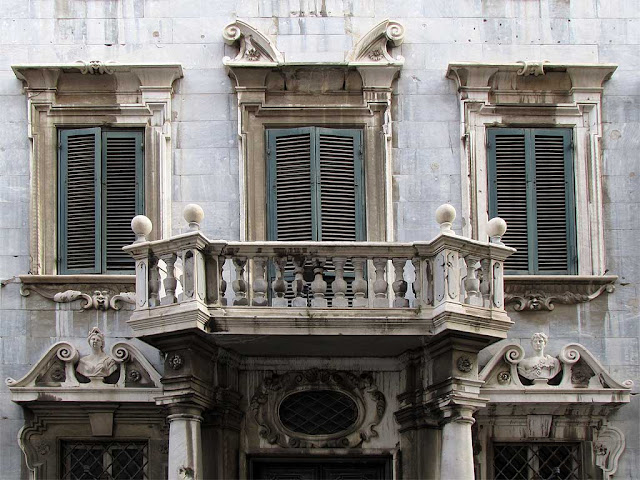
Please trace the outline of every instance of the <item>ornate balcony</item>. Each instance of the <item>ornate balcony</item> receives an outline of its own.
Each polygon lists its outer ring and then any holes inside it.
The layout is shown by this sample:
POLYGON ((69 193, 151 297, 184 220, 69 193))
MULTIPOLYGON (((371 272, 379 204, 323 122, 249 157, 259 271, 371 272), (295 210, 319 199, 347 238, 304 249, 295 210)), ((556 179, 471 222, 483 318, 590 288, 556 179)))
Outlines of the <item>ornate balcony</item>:
POLYGON ((167 239, 146 241, 153 225, 145 216, 135 217, 131 224, 138 240, 123 249, 136 259, 136 309, 129 322, 135 334, 153 343, 153 337, 165 337, 182 331, 199 332, 221 346, 229 346, 240 353, 267 354, 286 350, 287 354, 324 354, 344 348, 352 354, 392 355, 423 344, 431 337, 450 330, 488 340, 505 337, 512 323, 504 310, 503 262, 514 250, 499 242, 507 227, 501 219, 491 220, 491 242, 481 242, 458 236, 450 229, 456 211, 449 205, 443 205, 435 212, 442 232, 431 241, 406 243, 353 242, 235 242, 209 239, 198 229, 204 213, 198 205, 189 205, 185 210, 185 219, 190 225, 190 232, 167 239))

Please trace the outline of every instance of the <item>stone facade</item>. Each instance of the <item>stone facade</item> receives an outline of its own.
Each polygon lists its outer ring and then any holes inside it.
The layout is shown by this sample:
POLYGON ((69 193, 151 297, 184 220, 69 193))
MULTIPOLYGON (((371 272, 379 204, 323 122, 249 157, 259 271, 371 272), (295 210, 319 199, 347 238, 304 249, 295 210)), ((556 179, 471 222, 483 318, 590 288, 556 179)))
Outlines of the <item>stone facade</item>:
MULTIPOLYGON (((357 430, 359 440, 335 446, 333 437, 322 440, 340 455, 348 456, 352 449, 389 459, 394 478, 447 478, 445 471, 470 479, 473 466, 480 479, 488 475, 492 442, 567 440, 581 443, 585 477, 594 478, 635 478, 640 468, 640 405, 636 395, 640 378, 638 218, 640 111, 638 70, 640 17, 632 0, 365 1, 69 0, 8 0, 0 17, 0 244, 0 361, 0 378, 15 379, 0 386, 0 464, 7 478, 30 478, 35 469, 51 477, 54 438, 135 437, 147 430, 155 466, 173 478, 247 478, 257 460, 282 450, 326 456, 326 447, 264 432, 283 428, 262 412, 274 382, 286 389, 334 388, 322 371, 346 379, 340 389, 369 415, 357 430), (254 133, 267 125, 295 125, 295 115, 276 112, 296 96, 315 111, 308 123, 367 125, 369 158, 367 240, 422 243, 440 233, 432 213, 445 202, 460 212, 452 226, 454 233, 486 242, 492 231, 471 157, 483 148, 482 138, 469 133, 469 102, 488 92, 468 89, 473 76, 455 76, 470 61, 538 83, 533 91, 562 95, 562 106, 546 117, 565 125, 570 115, 592 169, 582 171, 586 205, 581 203, 580 278, 504 279, 509 326, 497 307, 490 340, 438 338, 419 329, 433 318, 398 314, 406 337, 420 337, 418 344, 397 339, 381 313, 371 329, 366 316, 321 317, 332 328, 372 333, 356 341, 319 342, 312 336, 263 345, 258 338, 269 335, 269 325, 256 323, 250 305, 234 317, 220 311, 172 317, 190 331, 182 337, 162 337, 167 328, 148 324, 132 292, 143 292, 133 276, 56 277, 55 128, 66 125, 146 125, 145 159, 150 167, 147 216, 153 221, 152 241, 197 230, 213 242, 179 247, 197 249, 223 241, 265 240, 263 176, 247 174, 259 168, 263 150, 254 133), (105 352, 125 342, 149 381, 148 392, 123 393, 114 386, 104 398, 89 387, 64 386, 57 368, 71 368, 51 349, 60 342, 73 346, 79 359, 92 353, 87 335, 96 327, 105 334, 105 352), (528 342, 539 331, 549 338, 544 351, 562 375, 561 385, 523 385, 516 371, 533 354, 528 342), (582 90, 564 88, 563 77, 551 88, 537 69, 565 74, 567 64, 581 65, 591 82, 582 90), (428 387, 444 385, 453 376, 469 396, 459 404, 439 404, 428 387), (260 63, 282 74, 284 83, 271 79, 266 93, 233 87, 251 85, 260 63), (212 332, 209 318, 234 331, 219 350, 194 331, 212 332), (339 77, 342 97, 330 101, 316 93, 339 77), (50 394, 80 408, 57 417, 50 394), (189 459, 189 444, 202 442, 215 455, 189 459), (385 29, 374 30, 387 18, 404 28, 403 36, 385 29), (30 372, 47 366, 48 386, 31 379, 30 372), (274 111, 256 119, 252 107, 263 101, 274 111), (204 218, 191 209, 183 220, 183 209, 194 202, 203 207, 204 218), (284 377, 298 372, 305 378, 293 388, 284 377), (610 69, 605 76, 588 75, 598 66, 610 69), (119 110, 80 108, 99 103, 119 110), (167 455, 166 442, 174 442, 174 456, 167 455), (188 403, 176 399, 188 390, 188 403), (47 101, 62 107, 47 111, 47 101), (352 109, 337 115, 338 105, 352 109), (111 421, 112 431, 99 430, 111 421)), ((241 291, 225 270, 227 299, 241 291)), ((525 110, 506 115, 506 122, 528 122, 525 110)), ((294 329, 298 320, 282 323, 272 314, 272 325, 294 329)), ((383 287, 390 299, 403 288, 383 287)), ((142 243, 130 250, 143 261, 142 243)), ((499 93, 522 95, 517 86, 499 93)), ((392 252, 370 254, 392 260, 392 252)))

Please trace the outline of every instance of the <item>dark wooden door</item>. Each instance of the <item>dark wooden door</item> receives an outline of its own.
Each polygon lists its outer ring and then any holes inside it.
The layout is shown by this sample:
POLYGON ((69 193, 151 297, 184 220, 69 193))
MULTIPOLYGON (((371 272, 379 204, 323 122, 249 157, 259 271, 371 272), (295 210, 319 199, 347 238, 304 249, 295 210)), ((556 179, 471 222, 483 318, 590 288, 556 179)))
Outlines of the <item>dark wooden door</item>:
POLYGON ((250 466, 250 477, 255 480, 385 480, 391 478, 390 465, 390 458, 370 458, 358 459, 348 458, 340 459, 336 458, 326 459, 279 459, 252 459, 250 466))

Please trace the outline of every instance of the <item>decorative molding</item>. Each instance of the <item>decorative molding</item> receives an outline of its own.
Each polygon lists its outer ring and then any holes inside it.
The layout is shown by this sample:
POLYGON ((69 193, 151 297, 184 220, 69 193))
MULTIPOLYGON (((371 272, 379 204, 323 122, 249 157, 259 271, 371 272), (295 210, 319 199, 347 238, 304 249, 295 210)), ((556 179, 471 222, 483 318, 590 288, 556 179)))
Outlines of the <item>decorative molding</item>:
POLYGON ((24 377, 18 380, 10 378, 6 379, 13 401, 20 402, 30 402, 54 398, 58 401, 74 401, 103 402, 105 393, 118 389, 119 393, 117 398, 118 402, 153 402, 155 397, 161 393, 160 375, 136 347, 126 342, 119 342, 113 345, 109 354, 104 352, 104 336, 99 329, 93 328, 87 337, 93 352, 88 355, 80 356, 76 347, 67 342, 58 342, 49 349, 24 377))
POLYGON ((57 303, 70 303, 79 300, 82 302, 81 307, 84 310, 92 309, 105 311, 109 309, 117 310, 121 310, 125 304, 135 305, 135 292, 128 292, 112 293, 112 289, 100 290, 95 290, 91 295, 77 290, 71 290, 57 291, 30 284, 22 283, 20 290, 21 295, 27 297, 34 291, 43 297, 51 300, 57 303))
POLYGON ((551 63, 548 61, 518 61, 517 63, 521 64, 522 68, 515 73, 518 75, 523 76, 532 75, 537 76, 545 74, 544 69, 544 64, 551 63))
POLYGON ((608 480, 612 478, 617 470, 619 459, 625 448, 625 438, 622 432, 618 429, 609 425, 605 425, 597 431, 597 436, 593 445, 595 456, 595 463, 603 472, 603 480, 608 480))
POLYGON ((374 427, 380 423, 386 409, 386 401, 384 395, 378 389, 371 374, 367 373, 354 373, 346 371, 339 371, 310 369, 305 371, 293 371, 280 375, 274 374, 266 378, 251 399, 250 406, 256 421, 260 426, 259 435, 269 443, 283 447, 304 448, 318 447, 323 448, 355 448, 379 435, 374 427), (359 412, 357 420, 351 429, 332 435, 306 435, 288 431, 281 423, 278 412, 281 401, 290 394, 309 390, 333 390, 349 396, 356 403, 359 412))
POLYGON ((473 363, 471 359, 467 356, 461 356, 457 359, 456 366, 457 368, 460 372, 467 373, 471 372, 473 368, 473 363))
POLYGON ((388 50, 389 44, 395 47, 399 46, 403 43, 405 35, 405 30, 403 25, 397 22, 386 19, 375 26, 360 39, 346 56, 346 60, 350 66, 355 66, 375 64, 382 64, 400 66, 404 65, 404 59, 402 56, 392 57, 388 50))
MULTIPOLYGON (((565 345, 556 358, 544 354, 545 341, 533 357, 526 357, 524 350, 519 344, 507 344, 498 350, 480 372, 479 379, 485 382, 481 389, 482 395, 490 397, 490 403, 522 404, 575 404, 577 409, 582 405, 588 408, 594 404, 614 406, 628 403, 633 382, 629 380, 619 382, 613 378, 590 352, 582 345, 575 343, 565 345), (522 376, 526 372, 531 372, 530 376, 522 376), (541 363, 542 368, 535 368, 541 363)), ((539 333, 534 335, 532 341, 543 337, 539 333)))
POLYGON ((238 20, 225 26, 223 30, 223 39, 229 45, 239 45, 239 52, 233 60, 228 56, 223 58, 223 65, 228 66, 273 67, 284 64, 284 56, 270 40, 256 28, 240 20, 238 20))
POLYGON ((511 275, 505 277, 505 305, 512 305, 515 311, 550 311, 554 309, 556 304, 571 305, 591 301, 605 292, 611 293, 616 289, 614 284, 618 277, 614 275, 596 276, 571 276, 567 275, 553 276, 545 276, 529 275, 523 276, 511 275))
POLYGON ((89 74, 93 75, 98 74, 100 75, 105 74, 111 75, 115 72, 110 68, 110 64, 115 64, 115 62, 104 62, 96 60, 94 60, 87 62, 81 61, 75 62, 81 65, 77 68, 79 68, 82 74, 89 74))

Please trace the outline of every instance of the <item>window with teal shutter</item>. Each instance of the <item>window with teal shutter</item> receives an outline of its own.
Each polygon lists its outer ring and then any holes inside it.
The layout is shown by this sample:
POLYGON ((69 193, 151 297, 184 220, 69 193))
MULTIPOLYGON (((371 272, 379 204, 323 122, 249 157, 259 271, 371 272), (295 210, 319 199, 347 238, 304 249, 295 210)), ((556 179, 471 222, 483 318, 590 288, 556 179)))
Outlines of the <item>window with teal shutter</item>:
POLYGON ((364 199, 362 157, 362 131, 352 129, 333 129, 317 127, 303 127, 290 129, 271 129, 267 131, 269 240, 290 241, 365 241, 364 199))
POLYGON ((122 251, 122 247, 133 242, 134 236, 130 228, 130 221, 133 216, 144 212, 143 157, 143 131, 117 131, 98 128, 85 128, 59 131, 59 198, 58 265, 60 274, 131 273, 134 267, 133 260, 122 251))
POLYGON ((499 216, 506 220, 508 228, 502 242, 518 250, 505 263, 506 273, 525 274, 573 274, 577 273, 573 156, 570 129, 514 128, 488 128, 489 206, 490 217, 499 216))

